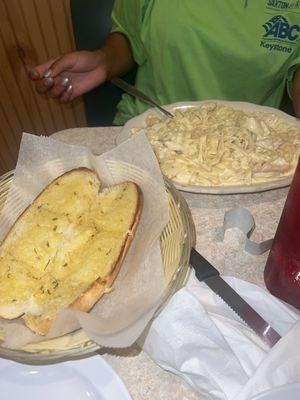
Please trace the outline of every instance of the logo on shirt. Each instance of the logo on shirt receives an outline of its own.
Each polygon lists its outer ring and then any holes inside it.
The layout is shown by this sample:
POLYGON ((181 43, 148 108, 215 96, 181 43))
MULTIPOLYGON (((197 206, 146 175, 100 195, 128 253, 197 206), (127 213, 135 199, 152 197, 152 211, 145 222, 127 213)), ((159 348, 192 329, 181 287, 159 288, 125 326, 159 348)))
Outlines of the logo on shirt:
POLYGON ((294 41, 298 38, 298 34, 300 30, 300 26, 298 25, 289 25, 288 21, 285 17, 278 15, 273 17, 270 20, 264 24, 263 23, 263 28, 264 28, 266 32, 263 37, 266 38, 270 37, 282 39, 285 39, 289 41, 294 41))
POLYGON ((296 24, 290 25, 288 21, 284 16, 280 15, 276 15, 270 19, 265 23, 262 26, 265 32, 262 37, 260 45, 262 47, 267 48, 271 51, 272 50, 290 53, 293 51, 293 46, 296 42, 299 37, 300 30, 300 26, 296 24))

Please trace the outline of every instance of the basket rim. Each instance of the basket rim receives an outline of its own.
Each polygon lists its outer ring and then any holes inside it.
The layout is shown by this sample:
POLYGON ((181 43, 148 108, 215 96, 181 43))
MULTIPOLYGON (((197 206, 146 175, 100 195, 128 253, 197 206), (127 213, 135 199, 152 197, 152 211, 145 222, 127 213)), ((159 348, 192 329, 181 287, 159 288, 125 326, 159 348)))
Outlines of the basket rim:
MULTIPOLYGON (((177 290, 184 285, 189 275, 189 255, 191 247, 195 245, 196 237, 195 227, 190 210, 184 198, 179 192, 169 178, 164 176, 166 191, 170 193, 178 209, 182 224, 184 228, 184 235, 186 240, 182 245, 182 250, 180 260, 171 280, 166 287, 164 296, 153 317, 154 318, 158 315, 165 306, 168 301, 177 290)), ((61 350, 50 349, 50 346, 35 351, 34 349, 26 349, 26 345, 23 347, 15 349, 1 346, 0 341, 0 357, 30 364, 44 364, 48 362, 56 362, 72 360, 92 355, 102 347, 86 336, 86 340, 78 342, 76 346, 61 350)), ((3 189, 2 196, 4 192, 4 198, 2 205, 5 203, 5 198, 9 191, 9 187, 14 175, 14 169, 0 176, 0 190, 3 189)), ((70 338, 74 337, 76 343, 76 336, 85 335, 84 331, 81 328, 66 335, 70 338)), ((55 340, 60 341, 61 337, 47 339, 39 343, 54 343, 55 340)))

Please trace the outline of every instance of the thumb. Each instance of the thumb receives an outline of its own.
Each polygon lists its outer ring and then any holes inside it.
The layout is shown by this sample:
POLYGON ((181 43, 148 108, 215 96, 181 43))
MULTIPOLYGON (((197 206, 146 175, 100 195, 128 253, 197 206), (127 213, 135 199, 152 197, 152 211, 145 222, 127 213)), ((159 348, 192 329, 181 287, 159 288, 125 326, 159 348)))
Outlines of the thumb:
POLYGON ((59 75, 65 71, 72 69, 76 63, 77 59, 77 57, 76 53, 69 53, 65 55, 52 60, 52 62, 44 72, 44 77, 55 77, 59 75))
POLYGON ((50 70, 51 66, 60 58, 56 58, 48 60, 46 63, 44 63, 39 65, 35 67, 31 70, 29 72, 29 78, 32 80, 38 80, 44 77, 46 71, 50 70))
POLYGON ((73 52, 68 54, 48 60, 47 62, 37 66, 29 72, 29 79, 36 80, 48 77, 55 77, 65 71, 72 68, 76 62, 76 57, 73 52))

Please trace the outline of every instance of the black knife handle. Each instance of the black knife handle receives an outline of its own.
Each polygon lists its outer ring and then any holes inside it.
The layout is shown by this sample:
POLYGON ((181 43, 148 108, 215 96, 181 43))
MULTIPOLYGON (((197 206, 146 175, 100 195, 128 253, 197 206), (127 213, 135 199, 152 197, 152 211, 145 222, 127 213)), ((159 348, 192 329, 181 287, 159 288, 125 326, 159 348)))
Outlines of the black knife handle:
POLYGON ((195 270, 196 276, 199 281, 202 281, 213 276, 219 275, 219 271, 212 266, 206 259, 193 248, 191 249, 190 258, 190 264, 192 265, 195 270))

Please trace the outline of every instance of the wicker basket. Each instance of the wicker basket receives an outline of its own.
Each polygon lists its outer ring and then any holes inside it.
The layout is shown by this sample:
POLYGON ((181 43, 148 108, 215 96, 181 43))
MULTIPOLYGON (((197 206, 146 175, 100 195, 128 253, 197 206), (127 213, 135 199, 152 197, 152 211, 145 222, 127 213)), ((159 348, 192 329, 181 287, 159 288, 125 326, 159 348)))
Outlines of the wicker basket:
MULTIPOLYGON (((170 218, 160 237, 160 243, 163 262, 165 271, 166 287, 164 298, 154 317, 159 313, 169 299, 177 290, 183 286, 187 278, 189 271, 189 257, 191 248, 195 243, 195 229, 189 209, 184 199, 169 180, 165 177, 165 184, 169 202, 169 212, 170 218)), ((1 335, 0 338, 0 356, 22 362, 40 364, 52 361, 62 361, 89 355, 93 353, 99 349, 99 345, 89 339, 85 334, 82 329, 55 339, 47 340, 37 343, 27 345, 19 349, 11 349, 1 345, 1 335)), ((0 177, 0 211, 4 205, 14 173, 15 172, 11 171, 0 177)))

